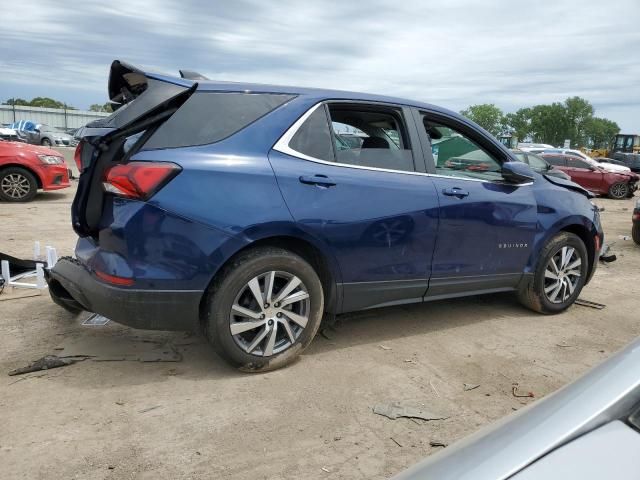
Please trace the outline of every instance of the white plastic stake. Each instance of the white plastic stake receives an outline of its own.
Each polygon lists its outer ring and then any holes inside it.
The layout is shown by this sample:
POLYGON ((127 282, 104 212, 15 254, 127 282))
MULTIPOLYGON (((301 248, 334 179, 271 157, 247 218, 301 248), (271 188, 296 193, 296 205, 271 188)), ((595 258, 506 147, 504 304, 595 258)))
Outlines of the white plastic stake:
POLYGON ((5 282, 5 285, 8 286, 10 281, 10 275, 9 262, 6 260, 2 260, 1 263, 1 275, 5 282))
POLYGON ((47 263, 47 267, 48 269, 52 269, 55 265, 56 264, 58 259, 57 256, 57 252, 55 248, 50 246, 46 246, 47 263))
POLYGON ((42 289, 46 288, 46 282, 44 276, 43 264, 41 263, 37 263, 36 266, 36 288, 38 289, 42 289))
POLYGON ((40 259, 41 252, 40 243, 39 241, 35 241, 34 244, 34 255, 33 259, 36 260, 40 259))

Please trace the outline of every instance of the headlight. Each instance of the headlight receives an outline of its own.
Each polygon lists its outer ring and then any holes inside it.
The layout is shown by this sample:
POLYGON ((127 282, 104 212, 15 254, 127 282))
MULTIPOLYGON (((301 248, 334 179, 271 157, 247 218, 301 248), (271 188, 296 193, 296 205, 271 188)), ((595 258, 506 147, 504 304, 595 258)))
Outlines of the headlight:
POLYGON ((64 162, 64 158, 62 157, 55 156, 51 155, 47 155, 37 154, 38 157, 42 163, 52 165, 59 164, 63 164, 64 162))

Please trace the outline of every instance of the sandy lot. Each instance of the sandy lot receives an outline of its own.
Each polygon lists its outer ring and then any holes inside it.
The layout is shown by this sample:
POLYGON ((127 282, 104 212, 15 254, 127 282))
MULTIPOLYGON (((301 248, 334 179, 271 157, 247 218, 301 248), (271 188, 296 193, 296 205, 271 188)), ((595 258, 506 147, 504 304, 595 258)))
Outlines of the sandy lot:
MULTIPOLYGON (((441 448, 429 446, 432 441, 451 443, 570 382, 639 335, 640 247, 617 236, 630 235, 632 202, 598 199, 608 242, 613 242, 618 262, 600 266, 592 283, 583 291, 582 298, 606 304, 604 311, 577 306, 558 316, 541 316, 525 310, 508 294, 390 308, 344 316, 329 339, 318 336, 299 362, 288 368, 265 374, 240 374, 223 363, 199 336, 177 333, 136 331, 112 323, 103 327, 81 326, 82 316, 74 317, 53 304, 47 295, 0 302, 0 461, 2 478, 63 479, 227 479, 385 479, 441 448), (10 377, 6 373, 49 353, 99 354, 104 361, 89 360, 54 370, 10 377), (392 420, 371 413, 374 404, 402 400, 450 418, 437 421, 392 420), (181 354, 180 362, 139 362, 132 353, 148 350, 181 354), (514 398, 511 391, 512 382, 535 394, 535 399, 514 398), (465 392, 463 383, 481 385, 465 392)), ((0 250, 19 256, 31 256, 34 239, 57 246, 59 254, 71 254, 75 241, 68 216, 73 190, 68 192, 41 194, 30 204, 0 204, 0 250)))

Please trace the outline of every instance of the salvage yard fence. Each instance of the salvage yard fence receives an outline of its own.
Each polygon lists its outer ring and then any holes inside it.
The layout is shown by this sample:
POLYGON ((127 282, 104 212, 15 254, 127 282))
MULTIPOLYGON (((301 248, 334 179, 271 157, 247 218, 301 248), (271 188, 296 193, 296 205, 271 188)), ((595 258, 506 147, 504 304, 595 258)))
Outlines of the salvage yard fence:
POLYGON ((0 104, 0 126, 13 123, 22 120, 28 120, 38 124, 44 124, 63 129, 79 128, 94 120, 108 116, 108 113, 67 109, 60 109, 25 106, 19 106, 0 104))

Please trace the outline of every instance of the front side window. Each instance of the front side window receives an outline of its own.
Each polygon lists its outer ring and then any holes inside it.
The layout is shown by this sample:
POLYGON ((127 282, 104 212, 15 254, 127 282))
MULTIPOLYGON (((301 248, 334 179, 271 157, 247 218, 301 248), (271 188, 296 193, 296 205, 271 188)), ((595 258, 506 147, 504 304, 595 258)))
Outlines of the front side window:
POLYGON ((427 134, 430 138, 432 154, 435 164, 437 174, 456 177, 471 178, 490 180, 502 180, 501 169, 501 164, 472 140, 455 129, 423 116, 423 124, 427 134))
POLYGON ((328 106, 336 147, 336 161, 343 164, 403 171, 415 171, 414 163, 403 116, 399 110, 391 107, 342 103, 328 104, 328 106))

